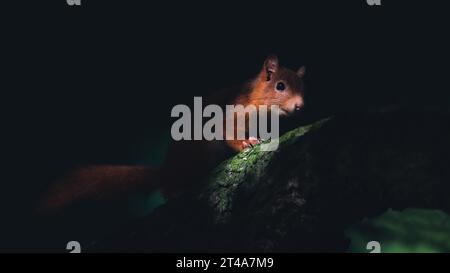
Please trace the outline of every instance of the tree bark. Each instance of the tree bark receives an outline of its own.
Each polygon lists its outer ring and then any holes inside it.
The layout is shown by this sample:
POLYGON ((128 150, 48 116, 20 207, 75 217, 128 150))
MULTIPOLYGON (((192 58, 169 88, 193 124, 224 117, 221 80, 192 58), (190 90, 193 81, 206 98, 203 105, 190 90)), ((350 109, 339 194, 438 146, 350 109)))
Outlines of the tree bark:
POLYGON ((247 150, 224 162, 210 175, 204 187, 175 202, 169 203, 158 209, 122 241, 120 245, 127 244, 135 251, 163 252, 221 252, 225 251, 240 252, 262 252, 345 251, 349 243, 343 232, 346 228, 362 218, 376 216, 390 208, 398 210, 411 207, 440 209, 450 213, 450 120, 448 116, 433 112, 403 111, 374 112, 361 115, 344 114, 319 121, 311 125, 298 128, 281 137, 280 147, 275 152, 262 152, 259 147, 247 150))

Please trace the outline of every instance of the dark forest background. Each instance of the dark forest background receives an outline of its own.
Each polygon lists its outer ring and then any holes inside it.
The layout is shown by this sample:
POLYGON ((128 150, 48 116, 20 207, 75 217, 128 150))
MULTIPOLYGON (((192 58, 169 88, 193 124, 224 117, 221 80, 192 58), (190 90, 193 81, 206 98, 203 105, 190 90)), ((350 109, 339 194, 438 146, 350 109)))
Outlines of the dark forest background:
POLYGON ((1 7, 2 102, 4 171, 1 183, 5 211, 2 215, 2 235, 16 242, 34 226, 25 220, 38 195, 56 177, 75 166, 101 163, 124 164, 159 164, 169 140, 170 110, 175 104, 192 102, 193 95, 205 95, 215 90, 240 83, 257 74, 267 54, 277 53, 282 64, 295 70, 302 64, 307 66, 307 106, 299 124, 342 112, 359 112, 374 108, 403 105, 419 109, 427 108, 448 109, 450 98, 448 80, 448 27, 447 10, 433 1, 384 1, 381 7, 369 7, 365 1, 310 1, 234 3, 227 1, 160 3, 152 1, 82 1, 82 7, 70 7, 62 1, 14 1, 1 7))

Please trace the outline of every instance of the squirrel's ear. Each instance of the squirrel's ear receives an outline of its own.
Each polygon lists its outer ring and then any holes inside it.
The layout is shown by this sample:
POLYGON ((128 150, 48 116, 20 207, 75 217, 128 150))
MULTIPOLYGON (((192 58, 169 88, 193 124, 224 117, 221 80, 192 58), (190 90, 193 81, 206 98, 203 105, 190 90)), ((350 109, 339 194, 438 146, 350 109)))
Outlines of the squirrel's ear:
POLYGON ((275 73, 278 69, 279 65, 278 61, 278 57, 275 55, 271 55, 267 57, 264 63, 263 72, 265 76, 267 82, 271 80, 272 73, 275 73))
POLYGON ((303 78, 304 77, 306 72, 306 68, 305 66, 302 66, 297 70, 296 74, 301 78, 303 78))

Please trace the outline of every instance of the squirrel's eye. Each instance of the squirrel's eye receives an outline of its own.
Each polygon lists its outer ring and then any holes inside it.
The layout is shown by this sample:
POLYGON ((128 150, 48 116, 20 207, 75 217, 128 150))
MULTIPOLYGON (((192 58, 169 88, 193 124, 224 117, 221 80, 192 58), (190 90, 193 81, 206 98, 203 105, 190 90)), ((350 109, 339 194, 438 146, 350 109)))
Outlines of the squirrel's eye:
POLYGON ((278 82, 276 85, 276 90, 280 91, 284 91, 286 87, 284 83, 282 82, 278 82))

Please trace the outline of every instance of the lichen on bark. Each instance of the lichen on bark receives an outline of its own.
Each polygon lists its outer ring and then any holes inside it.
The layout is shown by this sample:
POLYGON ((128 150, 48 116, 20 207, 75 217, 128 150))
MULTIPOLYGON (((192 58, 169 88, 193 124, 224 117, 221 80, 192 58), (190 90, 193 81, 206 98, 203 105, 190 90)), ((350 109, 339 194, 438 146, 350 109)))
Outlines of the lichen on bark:
POLYGON ((258 146, 243 152, 224 162, 213 171, 204 185, 180 199, 166 204, 149 216, 138 230, 133 228, 134 239, 127 238, 127 243, 134 250, 155 251, 234 252, 256 252, 347 251, 349 244, 344 232, 348 227, 364 218, 374 217, 390 209, 401 210, 408 208, 437 209, 450 213, 450 118, 443 113, 403 110, 341 114, 294 130, 282 136, 279 148, 273 152, 262 152, 258 146))
MULTIPOLYGON (((266 173, 265 171, 270 163, 277 151, 263 151, 260 144, 254 147, 246 149, 232 158, 225 161, 216 168, 213 171, 207 180, 207 186, 204 192, 201 193, 200 198, 208 198, 210 206, 214 207, 216 212, 216 222, 225 222, 227 218, 231 213, 234 196, 241 183, 246 183, 247 187, 263 179, 266 173)), ((326 118, 309 125, 299 127, 284 134, 279 140, 279 149, 283 149, 302 136, 309 132, 319 128, 331 118, 326 118)))

